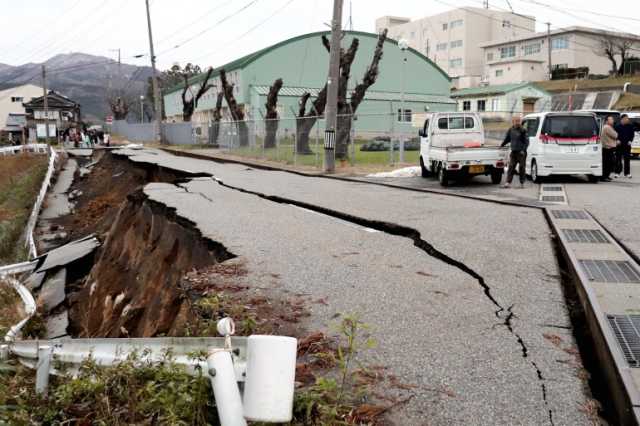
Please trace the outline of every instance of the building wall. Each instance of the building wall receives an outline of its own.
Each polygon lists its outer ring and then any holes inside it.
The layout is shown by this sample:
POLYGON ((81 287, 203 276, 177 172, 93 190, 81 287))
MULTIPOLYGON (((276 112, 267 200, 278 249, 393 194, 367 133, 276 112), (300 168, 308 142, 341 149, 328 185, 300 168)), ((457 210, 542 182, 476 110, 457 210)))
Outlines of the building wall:
MULTIPOLYGON (((262 119, 265 109, 264 105, 266 100, 263 96, 257 96, 251 88, 259 86, 270 86, 278 77, 284 80, 284 87, 279 98, 279 108, 282 118, 294 118, 298 108, 299 97, 289 97, 285 94, 287 87, 321 89, 326 82, 329 60, 329 55, 321 41, 321 35, 326 33, 315 33, 299 37, 273 47, 240 69, 229 71, 230 80, 237 82, 237 103, 244 104, 248 119, 262 119)), ((401 99, 400 93, 403 89, 408 94, 433 95, 449 97, 450 91, 450 82, 445 73, 417 52, 410 50, 403 52, 399 49, 396 42, 388 40, 385 44, 377 81, 369 91, 390 92, 395 93, 394 99, 401 99)), ((347 49, 355 36, 359 41, 359 48, 351 70, 352 78, 349 83, 349 92, 361 81, 371 61, 378 37, 374 34, 354 32, 346 34, 341 44, 347 49)), ((399 101, 387 102, 365 100, 357 111, 362 114, 384 114, 388 117, 401 106, 399 101)), ((200 101, 193 118, 193 122, 208 123, 214 107, 218 89, 211 89, 200 101)), ((164 95, 166 114, 169 121, 180 121, 182 106, 180 89, 164 95)), ((410 109, 418 111, 444 108, 453 109, 454 104, 415 103, 410 109)), ((362 126, 375 124, 377 120, 362 120, 362 126)), ((398 126, 410 128, 410 123, 398 126)), ((216 79, 212 84, 219 87, 219 83, 216 79)))
POLYGON ((9 113, 24 114, 25 110, 23 106, 23 102, 28 102, 35 98, 43 95, 43 88, 29 84, 0 91, 0 130, 4 128, 6 124, 6 120, 9 113), (12 98, 22 98, 22 100, 12 101, 12 98))
POLYGON ((412 47, 431 59, 449 74, 460 89, 476 81, 463 78, 469 76, 482 76, 484 62, 479 43, 527 34, 535 31, 535 19, 510 13, 478 8, 466 7, 404 23, 401 18, 383 17, 376 20, 376 30, 379 32, 388 25, 390 37, 397 40, 406 39, 412 47), (462 21, 461 25, 455 25, 458 21, 462 21))
POLYGON ((539 61, 535 62, 526 60, 528 61, 520 61, 498 62, 487 66, 487 70, 488 80, 491 85, 495 85, 516 83, 545 80, 547 73, 547 69, 546 65, 539 61))
POLYGON ((502 94, 475 95, 473 96, 456 98, 457 106, 457 111, 464 111, 464 101, 470 102, 471 112, 478 112, 478 101, 485 101, 486 109, 480 114, 486 118, 493 118, 505 120, 509 119, 514 114, 521 114, 524 108, 523 103, 523 99, 530 98, 537 98, 534 109, 539 112, 550 100, 550 95, 532 86, 528 86, 502 94))
MULTIPOLYGON (((541 33, 538 37, 512 42, 506 41, 494 44, 483 48, 485 61, 485 75, 491 85, 548 79, 548 44, 546 34, 541 33), (519 71, 520 67, 526 70, 525 62, 516 62, 523 59, 537 61, 541 64, 533 70, 519 71), (515 47, 515 57, 501 58, 502 50, 510 47, 515 47), (496 76, 495 71, 502 68, 505 72, 502 77, 496 76), (506 73, 508 67, 513 67, 513 72, 506 73)), ((590 74, 608 74, 611 69, 611 63, 606 57, 599 54, 599 36, 578 31, 554 35, 551 38, 552 47, 551 56, 552 66, 559 65, 570 68, 583 67, 589 67, 590 74)), ((640 49, 640 43, 636 43, 634 49, 640 49)))

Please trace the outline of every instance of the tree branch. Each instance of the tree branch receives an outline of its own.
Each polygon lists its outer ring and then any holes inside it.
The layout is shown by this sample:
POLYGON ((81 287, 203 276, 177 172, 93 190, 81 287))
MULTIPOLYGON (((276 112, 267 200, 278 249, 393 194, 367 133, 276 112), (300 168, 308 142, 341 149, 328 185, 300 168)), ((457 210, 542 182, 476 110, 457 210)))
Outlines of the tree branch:
POLYGON ((367 90, 376 82, 379 72, 379 63, 383 55, 383 49, 387 36, 387 29, 385 29, 379 36, 372 61, 365 74, 362 83, 358 84, 352 93, 351 98, 351 106, 352 112, 356 111, 359 105, 363 100, 367 90))

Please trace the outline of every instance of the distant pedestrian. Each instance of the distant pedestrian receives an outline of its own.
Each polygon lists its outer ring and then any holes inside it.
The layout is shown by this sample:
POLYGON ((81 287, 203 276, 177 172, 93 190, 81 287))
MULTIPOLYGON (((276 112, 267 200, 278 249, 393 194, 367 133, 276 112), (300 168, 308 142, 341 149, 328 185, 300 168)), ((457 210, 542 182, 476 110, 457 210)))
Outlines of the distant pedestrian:
POLYGON ((503 143, 500 145, 503 147, 510 143, 511 149, 507 177, 507 181, 502 187, 509 188, 514 177, 516 165, 519 169, 520 187, 524 187, 526 176, 525 172, 527 151, 529 144, 529 140, 526 129, 522 126, 520 117, 517 116, 512 119, 512 125, 506 134, 503 143))
POLYGON ((627 114, 623 114, 619 123, 615 125, 615 130, 618 135, 618 139, 619 143, 616 149, 616 156, 615 177, 618 178, 623 171, 626 178, 631 178, 630 164, 631 154, 631 143, 635 136, 635 126, 631 123, 627 114))
POLYGON ((110 146, 110 137, 109 133, 104 133, 104 145, 108 147, 110 146))
POLYGON ((618 142, 618 134, 614 128, 614 119, 612 116, 608 116, 602 130, 601 135, 602 153, 603 157, 602 164, 603 170, 602 181, 609 182, 611 181, 610 176, 615 166, 615 152, 618 142))

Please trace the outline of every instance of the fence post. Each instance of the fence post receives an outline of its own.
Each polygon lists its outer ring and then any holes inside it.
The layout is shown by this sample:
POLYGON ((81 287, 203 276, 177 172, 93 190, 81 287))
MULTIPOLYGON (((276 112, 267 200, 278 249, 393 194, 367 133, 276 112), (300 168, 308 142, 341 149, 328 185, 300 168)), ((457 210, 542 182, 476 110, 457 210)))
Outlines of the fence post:
POLYGON ((350 165, 353 166, 355 165, 355 155, 356 151, 355 146, 355 138, 356 134, 355 125, 354 114, 352 114, 350 118, 351 123, 350 130, 351 128, 350 135, 350 160, 350 165))
POLYGON ((47 392, 49 381, 50 364, 51 356, 51 352, 52 348, 49 346, 42 346, 38 348, 38 356, 36 368, 36 393, 40 394, 45 395, 47 392))
POLYGON ((316 130, 315 147, 315 167, 317 168, 319 167, 318 162, 319 164, 319 146, 320 130, 320 126, 318 122, 319 121, 316 121, 315 126, 316 130))
POLYGON ((394 113, 392 109, 390 114, 391 120, 391 128, 389 137, 390 147, 390 165, 394 165, 394 144, 395 128, 394 113))

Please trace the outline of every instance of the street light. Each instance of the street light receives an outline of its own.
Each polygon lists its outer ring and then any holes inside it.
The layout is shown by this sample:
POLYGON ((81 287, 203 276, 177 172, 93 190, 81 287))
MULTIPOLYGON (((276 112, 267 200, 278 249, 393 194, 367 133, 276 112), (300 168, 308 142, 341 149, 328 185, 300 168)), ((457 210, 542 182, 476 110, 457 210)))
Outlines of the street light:
POLYGON ((143 105, 145 97, 142 94, 140 97, 140 115, 141 123, 144 123, 144 110, 143 105))
MULTIPOLYGON (((405 94, 406 72, 406 63, 407 61, 406 52, 409 47, 409 43, 406 39, 402 39, 398 41, 398 46, 402 53, 403 60, 402 67, 402 74, 401 97, 401 128, 404 130, 406 118, 405 107, 405 94)), ((401 134, 399 142, 399 159, 400 163, 404 163, 404 136, 405 135, 401 134)))

